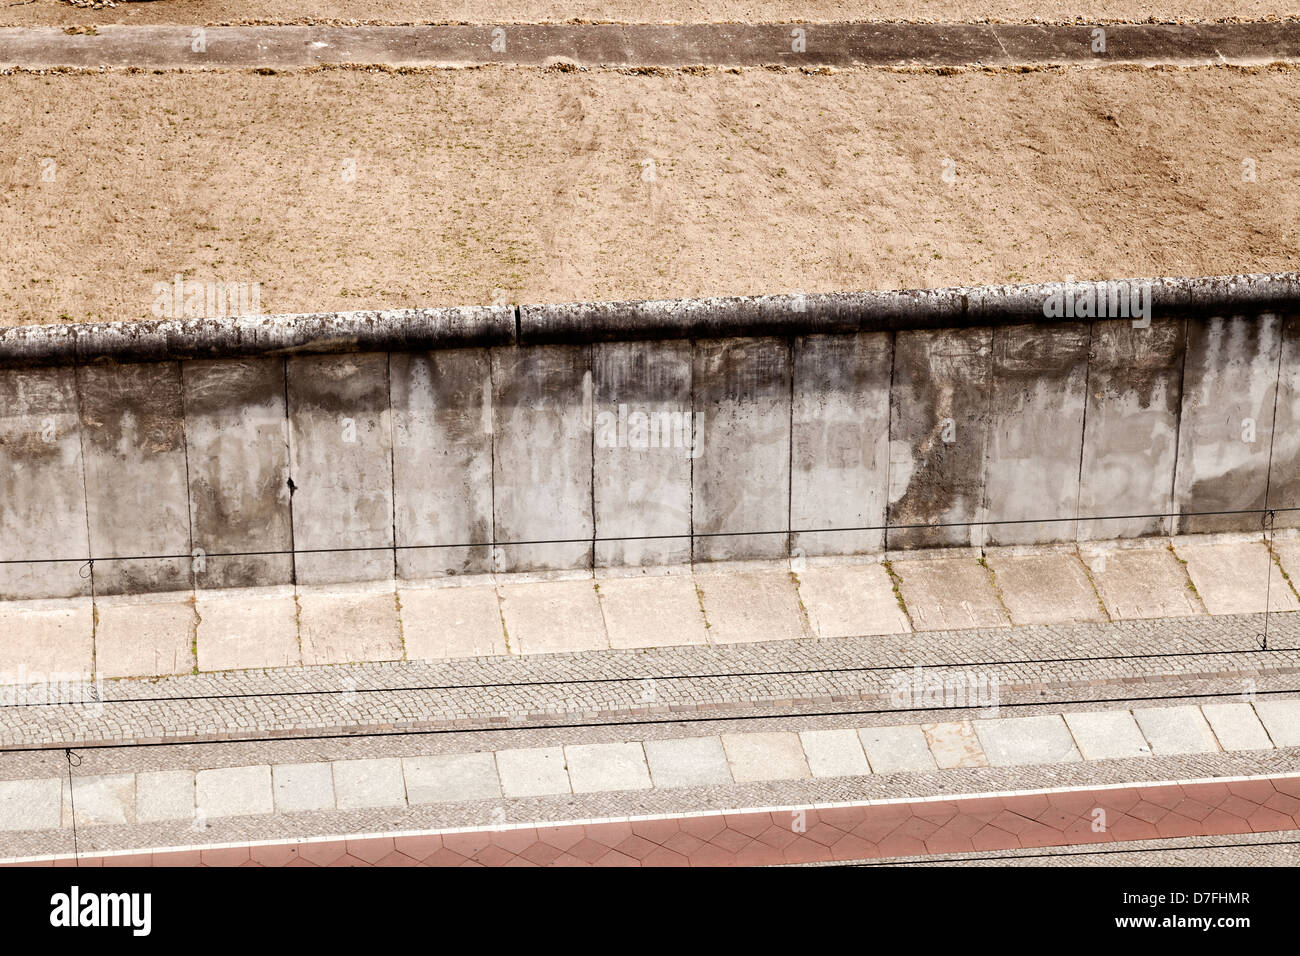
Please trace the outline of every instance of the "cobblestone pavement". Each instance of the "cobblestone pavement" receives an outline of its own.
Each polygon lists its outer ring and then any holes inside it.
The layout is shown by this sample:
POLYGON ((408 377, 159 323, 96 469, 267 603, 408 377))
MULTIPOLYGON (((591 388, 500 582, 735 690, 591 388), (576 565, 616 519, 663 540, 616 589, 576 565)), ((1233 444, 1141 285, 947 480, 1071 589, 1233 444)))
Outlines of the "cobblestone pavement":
POLYGON ((430 662, 378 663, 108 682, 102 686, 103 701, 80 706, 28 704, 12 689, 0 711, 0 746, 11 747, 197 739, 225 739, 299 733, 399 731, 601 719, 662 720, 666 715, 761 707, 816 710, 851 701, 885 703, 888 694, 919 665, 948 680, 955 669, 998 684, 1004 701, 1015 703, 1018 695, 1051 692, 1054 699, 1126 698, 1129 684, 1156 681, 1220 681, 1215 693, 1241 691, 1244 681, 1300 674, 1300 614, 1271 614, 1269 650, 1258 648, 1263 614, 932 632, 720 646, 594 651, 518 658, 496 657, 430 662))

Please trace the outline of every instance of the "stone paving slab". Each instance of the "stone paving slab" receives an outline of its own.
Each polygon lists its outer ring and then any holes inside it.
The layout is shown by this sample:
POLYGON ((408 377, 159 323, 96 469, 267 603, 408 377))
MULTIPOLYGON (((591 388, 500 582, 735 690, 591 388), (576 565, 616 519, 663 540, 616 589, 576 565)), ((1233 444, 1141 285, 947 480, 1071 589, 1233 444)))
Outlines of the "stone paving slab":
POLYGON ((338 809, 352 809, 373 807, 406 806, 406 793, 401 759, 397 758, 336 761, 333 768, 334 787, 338 809))
MULTIPOLYGON (((195 644, 199 672, 361 663, 403 659, 428 661, 538 654, 586 654, 598 651, 799 641, 811 635, 839 642, 872 635, 885 660, 899 661, 915 643, 885 567, 873 560, 850 560, 789 572, 784 562, 686 567, 640 576, 604 571, 598 579, 533 580, 499 575, 452 587, 426 583, 390 586, 275 587, 97 599, 98 635, 91 600, 0 603, 0 684, 45 668, 90 674, 90 654, 103 677, 187 675, 193 668, 195 644)), ((1005 601, 1017 628, 1102 623, 1107 611, 1118 621, 1205 616, 1205 609, 1183 565, 1170 549, 1149 544, 1140 547, 1090 544, 1081 549, 1106 607, 1089 598, 1089 579, 1073 556, 1057 548, 1036 554, 1022 549, 989 550, 991 574, 972 556, 897 557, 892 564, 919 632, 963 634, 1008 627, 1005 601)), ((1179 538, 1179 547, 1192 554, 1217 618, 1242 617, 1228 610, 1253 607, 1264 578, 1227 572, 1243 566, 1240 541, 1179 538)), ((1279 571, 1275 575, 1272 605, 1300 613, 1292 588, 1279 571)), ((1268 559, 1261 543, 1247 542, 1250 558, 1268 559)), ((992 642, 984 660, 1006 653, 992 642)), ((1182 648, 1202 646, 1189 638, 1182 648)))
POLYGON ((299 635, 303 664, 307 666, 319 664, 341 664, 365 661, 401 660, 403 655, 396 594, 390 584, 376 588, 301 587, 298 591, 299 635))
MULTIPOLYGON (((737 866, 889 859, 1050 847, 1127 844, 1131 841, 1263 833, 1291 834, 1300 828, 1300 776, 1276 775, 1227 780, 1190 780, 1111 787, 1080 787, 1021 793, 953 795, 939 799, 897 800, 726 809, 702 813, 573 820, 542 828, 530 824, 391 833, 166 850, 126 851, 115 856, 88 854, 76 862, 94 868, 124 861, 139 866, 236 866, 241 865, 384 866, 737 866), (1188 817, 1180 809, 1212 808, 1188 817)), ((57 858, 46 856, 20 862, 54 865, 57 858)))
POLYGON ((1078 712, 1065 714, 1064 719, 1084 760, 1119 759, 1151 755, 1151 749, 1131 713, 1126 710, 1118 711, 1078 712))
POLYGON ((1114 620, 1188 617, 1207 613, 1194 592, 1184 567, 1166 546, 1118 547, 1092 544, 1080 546, 1080 553, 1088 567, 1103 603, 1114 620))
POLYGON ((198 622, 193 598, 186 594, 181 601, 150 595, 136 598, 116 597, 96 601, 95 650, 96 670, 107 678, 147 675, 191 674, 196 664, 194 653, 198 622))
POLYGON ((1293 747, 1300 746, 1300 701, 1290 700, 1257 700, 1255 704, 1255 709, 1275 747, 1293 747))
POLYGON ((852 729, 836 729, 832 730, 805 730, 798 734, 812 777, 835 777, 864 775, 871 772, 857 732, 852 729))
POLYGON ((511 649, 522 654, 569 652, 607 648, 609 643, 600 606, 593 581, 589 579, 566 581, 552 581, 503 585, 500 589, 502 613, 511 649))
POLYGON ((710 643, 721 644, 799 639, 807 636, 803 614, 800 609, 798 593, 789 573, 785 571, 736 571, 711 570, 697 573, 695 578, 709 628, 710 643))
POLYGON ((975 728, 989 765, 996 767, 1019 766, 1072 762, 1082 759, 1065 722, 1058 714, 1024 717, 984 719, 975 722, 975 728))
POLYGON ((804 779, 811 776, 798 734, 786 732, 751 734, 723 734, 722 741, 734 780, 739 783, 767 780, 804 779))
POLYGON ((1196 543, 1178 538, 1174 544, 1175 552, 1186 564, 1186 569, 1209 613, 1216 615, 1248 613, 1264 610, 1266 603, 1271 611, 1300 611, 1300 603, 1263 541, 1224 541, 1196 543))
POLYGON ((207 816, 219 817, 269 813, 273 811, 273 795, 271 767, 257 766, 226 768, 198 771, 195 780, 196 805, 199 811, 207 816))
POLYGON ((797 51, 788 23, 609 24, 587 23, 511 24, 496 35, 490 25, 206 27, 202 52, 194 50, 193 26, 102 26, 93 34, 66 35, 55 27, 0 28, 0 65, 31 68, 116 66, 160 69, 289 68, 348 63, 406 66, 460 66, 490 64, 541 66, 558 59, 584 66, 750 66, 962 65, 1011 66, 1043 63, 1144 64, 1256 63, 1300 57, 1300 36, 1292 23, 1284 22, 1207 24, 1108 24, 1105 55, 1092 52, 1092 33, 1087 25, 946 23, 820 23, 808 25, 797 51))
POLYGON ((195 773, 184 770, 167 770, 136 773, 136 820, 141 823, 169 820, 188 820, 193 817, 196 809, 195 794, 195 773))
POLYGON ((469 586, 465 587, 399 587, 400 617, 406 657, 411 660, 504 655, 508 653, 496 588, 491 586, 469 586))
POLYGON ((989 549, 985 557, 994 572, 997 586, 1014 625, 1107 621, 1109 618, 1077 554, 1072 551, 1038 554, 1018 554, 1010 549, 989 549))
POLYGON ((1208 723, 1197 707, 1191 706, 1134 709, 1134 716, 1153 752, 1159 755, 1197 753, 1212 753, 1220 748, 1208 723))
POLYGON ((75 819, 76 826, 87 826, 136 823, 136 811, 135 774, 126 773, 77 778, 73 777, 70 788, 66 781, 63 786, 62 825, 68 828, 75 819))
POLYGON ((336 806, 336 796, 333 781, 332 765, 328 762, 285 764, 272 766, 274 804, 277 812, 305 811, 331 809, 336 806))
POLYGON ((966 767, 987 766, 988 762, 971 721, 959 721, 921 724, 921 729, 925 735, 927 744, 940 770, 966 767))
POLYGON ((893 583, 882 564, 871 563, 849 566, 809 567, 797 572, 799 593, 806 609, 813 632, 822 639, 859 635, 906 633, 912 628, 893 591, 893 583))
POLYGON ((62 822, 62 793, 63 781, 59 778, 10 781, 0 781, 0 830, 28 830, 49 829, 60 826, 62 822))
POLYGON ((197 628, 198 666, 201 672, 243 668, 296 666, 302 663, 298 637, 298 607, 293 588, 280 587, 200 592, 195 603, 199 621, 197 628))
POLYGON ((644 748, 653 782, 656 787, 685 787, 723 785, 733 783, 724 748, 720 737, 695 737, 645 741, 644 748))
POLYGON ((987 569, 970 558, 940 558, 925 560, 900 560, 892 562, 910 619, 917 630, 946 630, 968 628, 1010 627, 1010 623, 995 591, 987 569))
POLYGON ((1267 750, 1273 747, 1272 741, 1252 706, 1247 703, 1209 703, 1201 705, 1201 710, 1223 750, 1267 750))
POLYGON ((44 602, 20 602, 0 603, 0 684, 22 684, 48 674, 90 675, 93 670, 94 610, 90 599, 72 599, 59 606, 44 602))
MULTIPOLYGON (((1121 770, 1131 758, 1153 759, 1151 740, 1162 753, 1219 753, 1199 707, 1171 706, 1121 710, 1087 710, 1029 716, 870 727, 811 728, 727 733, 717 736, 586 742, 463 753, 407 754, 187 770, 93 773, 74 778, 78 826, 98 828, 164 821, 189 823, 272 814, 415 808, 430 804, 683 788, 709 788, 910 774, 926 786, 935 786, 935 773, 965 773, 975 768, 1058 767, 1067 763, 1110 761, 1121 770), (1185 727, 1202 727, 1187 745, 1185 727)), ((57 778, 0 781, 0 823, 0 829, 57 830, 71 827, 71 803, 66 785, 57 778)), ((1258 701, 1276 728, 1290 727, 1300 747, 1300 701, 1258 701)), ((1250 703, 1211 704, 1216 721, 1242 724, 1250 703)), ((1273 745, 1240 735, 1241 755, 1261 755, 1273 745)))
POLYGON ((923 730, 918 726, 899 726, 895 727, 878 727, 860 730, 858 734, 873 773, 916 772, 926 772, 936 770, 937 764, 930 750, 923 730))
POLYGON ((637 577, 600 575, 596 584, 610 648, 629 648, 707 644, 708 632, 693 576, 688 573, 637 577))
POLYGON ((507 797, 523 797, 572 792, 562 746, 503 751, 498 753, 496 759, 500 777, 502 794, 507 797))
POLYGON ((638 742, 623 743, 567 745, 564 749, 566 763, 573 792, 578 793, 647 789, 652 785, 642 745, 638 742))
POLYGON ((408 801, 413 805, 418 804, 491 799, 501 796, 501 786, 495 758, 491 751, 467 754, 436 755, 402 758, 408 801))

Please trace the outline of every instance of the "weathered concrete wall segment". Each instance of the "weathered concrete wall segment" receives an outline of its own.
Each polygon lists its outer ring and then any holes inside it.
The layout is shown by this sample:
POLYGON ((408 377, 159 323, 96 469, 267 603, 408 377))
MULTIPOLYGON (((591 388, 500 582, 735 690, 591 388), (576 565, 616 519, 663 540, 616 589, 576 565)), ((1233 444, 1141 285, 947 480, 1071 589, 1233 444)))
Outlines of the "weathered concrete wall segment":
MULTIPOLYGON (((1118 320, 942 329, 366 352, 0 369, 0 599, 17 599, 296 583, 305 585, 470 573, 869 552, 887 548, 1028 543, 1262 527, 1261 509, 1300 508, 1300 318, 1268 315, 1154 319, 1148 329, 1118 320)), ((1282 512, 1276 526, 1300 525, 1297 513, 1282 512)))

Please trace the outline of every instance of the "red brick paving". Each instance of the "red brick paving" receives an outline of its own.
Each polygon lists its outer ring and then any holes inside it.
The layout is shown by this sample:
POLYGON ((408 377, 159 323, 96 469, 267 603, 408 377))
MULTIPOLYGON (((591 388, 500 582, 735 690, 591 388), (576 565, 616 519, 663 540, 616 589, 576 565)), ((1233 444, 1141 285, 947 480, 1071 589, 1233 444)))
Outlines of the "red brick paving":
MULTIPOLYGON (((901 856, 982 852, 1169 838, 1300 830, 1300 776, 1221 783, 1211 782, 952 799, 911 803, 867 804, 801 811, 739 812, 692 817, 531 827, 508 830, 349 839, 322 842, 145 853, 112 857, 82 857, 81 866, 720 866, 867 860, 901 856), (1104 811, 1105 829, 1094 830, 1097 809, 1104 811)), ((70 859, 25 865, 72 865, 70 859)))

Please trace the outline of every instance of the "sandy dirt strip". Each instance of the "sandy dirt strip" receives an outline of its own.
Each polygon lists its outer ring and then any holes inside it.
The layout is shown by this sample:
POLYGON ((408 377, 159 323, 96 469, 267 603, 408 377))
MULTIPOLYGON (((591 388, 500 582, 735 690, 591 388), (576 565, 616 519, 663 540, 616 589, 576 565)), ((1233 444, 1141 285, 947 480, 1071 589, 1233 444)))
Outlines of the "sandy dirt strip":
POLYGON ((326 21, 386 23, 462 22, 474 23, 567 21, 574 19, 594 21, 639 22, 912 20, 963 21, 985 19, 1016 21, 1130 20, 1251 19, 1300 15, 1300 0, 1020 0, 877 0, 871 4, 852 0, 568 0, 364 0, 153 0, 149 2, 119 2, 116 7, 98 10, 76 6, 66 0, 4 0, 0 5, 0 25, 131 23, 193 23, 197 24, 326 21))
POLYGON ((1300 128, 1294 123, 1298 72, 1288 68, 1105 69, 944 75, 862 71, 812 75, 792 71, 639 75, 492 68, 403 74, 338 70, 288 74, 16 74, 0 77, 0 317, 4 324, 150 318, 160 283, 175 277, 259 283, 262 310, 282 312, 508 301, 553 301, 901 287, 1155 275, 1278 271, 1300 268, 1300 128))

